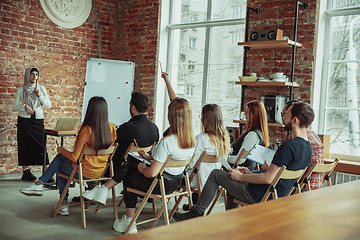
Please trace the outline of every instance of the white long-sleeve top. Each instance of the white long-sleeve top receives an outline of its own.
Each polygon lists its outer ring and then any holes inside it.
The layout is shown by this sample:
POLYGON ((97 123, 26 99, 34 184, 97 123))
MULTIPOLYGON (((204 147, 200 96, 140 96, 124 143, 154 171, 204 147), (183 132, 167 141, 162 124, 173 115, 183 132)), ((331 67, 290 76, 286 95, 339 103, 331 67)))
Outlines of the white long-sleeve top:
MULTIPOLYGON (((200 134, 196 136, 195 154, 193 159, 189 166, 188 173, 190 175, 193 169, 200 157, 203 151, 210 155, 216 155, 216 152, 215 147, 211 142, 207 133, 201 133, 200 134)), ((206 181, 210 174, 212 170, 221 168, 221 164, 222 163, 218 162, 216 163, 201 163, 199 169, 201 185, 202 189, 204 185, 205 185, 206 181)), ((197 182, 195 177, 191 183, 191 187, 197 188, 197 182)))
MULTIPOLYGON (((42 119, 44 118, 44 114, 42 106, 46 108, 50 108, 51 107, 51 103, 49 99, 48 95, 44 86, 38 85, 40 93, 39 101, 41 102, 41 106, 35 109, 33 109, 35 113, 35 118, 38 119, 42 119)), ((22 86, 17 89, 13 106, 13 110, 15 111, 19 111, 19 116, 25 118, 29 118, 32 116, 27 113, 27 112, 25 108, 25 104, 23 102, 23 90, 24 92, 23 86, 22 86)))

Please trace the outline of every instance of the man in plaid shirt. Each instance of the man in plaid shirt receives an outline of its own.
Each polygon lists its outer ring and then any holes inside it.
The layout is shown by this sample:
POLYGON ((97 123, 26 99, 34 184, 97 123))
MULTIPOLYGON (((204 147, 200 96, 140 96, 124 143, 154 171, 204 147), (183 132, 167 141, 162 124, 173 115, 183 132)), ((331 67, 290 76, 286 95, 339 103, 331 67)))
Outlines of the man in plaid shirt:
MULTIPOLYGON (((324 162, 324 154, 323 150, 324 148, 321 140, 315 132, 308 128, 307 131, 307 136, 312 148, 312 163, 316 161, 319 163, 323 164, 324 162)), ((321 184, 323 177, 323 173, 312 173, 310 179, 310 186, 311 190, 313 190, 321 188, 321 184)), ((283 116, 287 109, 292 106, 292 104, 299 101, 295 100, 291 100, 291 101, 286 102, 282 112, 281 115, 283 116)), ((288 136, 287 140, 292 139, 292 136, 288 136)))

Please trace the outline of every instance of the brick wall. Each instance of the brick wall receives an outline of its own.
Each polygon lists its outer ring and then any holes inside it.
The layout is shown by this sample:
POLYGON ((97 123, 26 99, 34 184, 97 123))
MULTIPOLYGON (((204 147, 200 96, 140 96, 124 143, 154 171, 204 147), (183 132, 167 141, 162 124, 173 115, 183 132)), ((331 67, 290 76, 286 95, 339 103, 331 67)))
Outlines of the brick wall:
MULTIPOLYGON (((40 5, 39 1, 33 0, 3 0, 0 4, 0 97, 0 174, 15 173, 23 171, 17 165, 17 154, 16 129, 17 113, 11 111, 16 89, 23 84, 23 77, 25 69, 30 66, 37 66, 40 70, 40 78, 39 83, 46 87, 52 103, 52 108, 45 111, 45 127, 54 127, 56 121, 59 117, 68 116, 81 116, 86 67, 86 59, 91 58, 101 58, 136 62, 135 81, 134 89, 142 91, 149 95, 151 102, 154 103, 155 80, 154 82, 157 45, 157 33, 159 6, 159 1, 136 0, 132 1, 109 0, 105 1, 94 0, 91 14, 84 24, 74 29, 63 29, 54 24, 46 15, 40 5)), ((55 149, 54 138, 48 137, 50 159, 55 156, 55 149)), ((74 139, 66 139, 66 148, 71 148, 74 139)), ((153 118, 153 104, 151 104, 150 118, 153 118)))
MULTIPOLYGON (((303 44, 303 48, 296 48, 294 77, 294 81, 300 84, 300 88, 294 88, 294 99, 310 102, 311 96, 311 86, 313 78, 314 49, 315 43, 316 12, 317 4, 316 0, 303 1, 308 4, 307 10, 299 6, 298 18, 297 37, 297 41, 303 44)), ((291 0, 250 0, 247 5, 255 8, 259 8, 259 13, 250 12, 249 31, 259 30, 282 29, 284 36, 294 39, 295 1, 291 0)), ((247 73, 253 72, 258 73, 258 76, 268 77, 271 73, 280 72, 284 72, 290 79, 291 71, 291 55, 292 51, 289 47, 288 49, 270 49, 252 50, 248 51, 247 66, 247 73)), ((289 95, 289 89, 285 88, 248 88, 245 97, 245 102, 256 99, 260 99, 261 96, 268 95, 289 95)), ((272 142, 276 142, 277 139, 284 139, 285 133, 282 128, 271 127, 269 130, 272 142)))

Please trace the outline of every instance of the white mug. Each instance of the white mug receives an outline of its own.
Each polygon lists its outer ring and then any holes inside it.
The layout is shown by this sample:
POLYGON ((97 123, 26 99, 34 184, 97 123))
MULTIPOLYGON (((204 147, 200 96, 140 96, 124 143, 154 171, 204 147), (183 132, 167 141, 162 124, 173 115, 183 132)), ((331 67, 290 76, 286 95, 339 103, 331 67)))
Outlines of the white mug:
POLYGON ((257 73, 250 73, 250 76, 253 77, 257 77, 257 73))
POLYGON ((284 76, 282 72, 278 72, 273 74, 273 78, 276 79, 283 78, 284 76))

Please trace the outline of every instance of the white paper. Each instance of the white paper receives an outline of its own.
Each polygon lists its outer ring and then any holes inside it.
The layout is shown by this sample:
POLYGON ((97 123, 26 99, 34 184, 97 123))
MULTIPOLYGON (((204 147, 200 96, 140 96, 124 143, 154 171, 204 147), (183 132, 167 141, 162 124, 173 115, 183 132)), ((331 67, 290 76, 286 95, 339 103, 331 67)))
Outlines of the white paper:
POLYGON ((269 164, 272 162, 274 155, 276 151, 273 150, 262 146, 257 144, 255 144, 253 148, 250 151, 246 158, 262 165, 265 163, 265 159, 269 164))
POLYGON ((128 152, 129 155, 141 161, 146 163, 147 165, 151 165, 151 162, 148 160, 142 157, 137 153, 139 152, 128 152))

